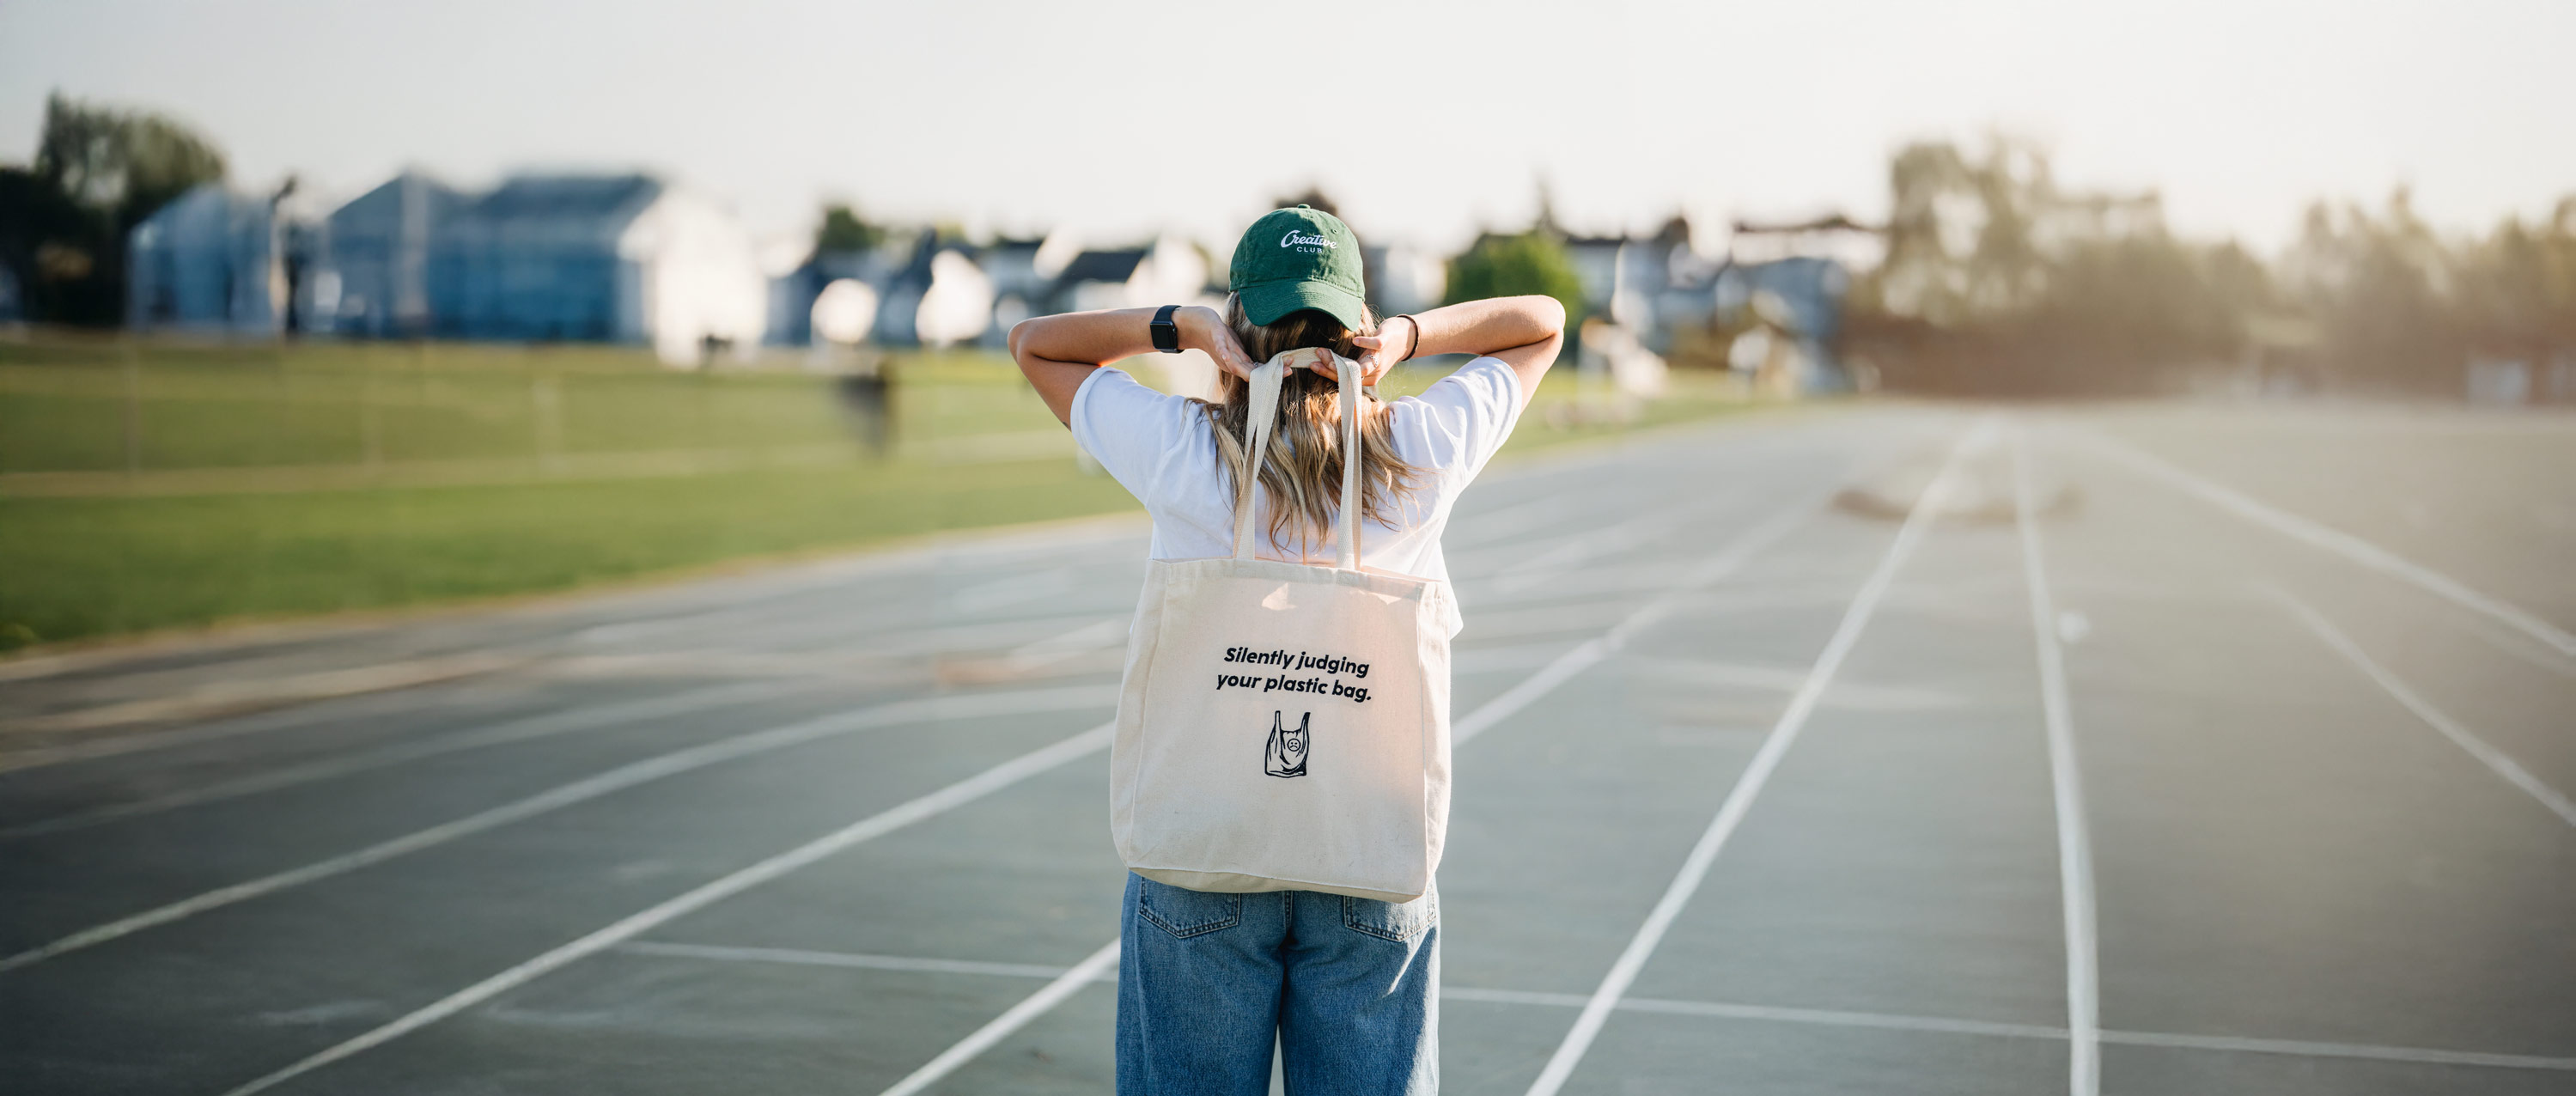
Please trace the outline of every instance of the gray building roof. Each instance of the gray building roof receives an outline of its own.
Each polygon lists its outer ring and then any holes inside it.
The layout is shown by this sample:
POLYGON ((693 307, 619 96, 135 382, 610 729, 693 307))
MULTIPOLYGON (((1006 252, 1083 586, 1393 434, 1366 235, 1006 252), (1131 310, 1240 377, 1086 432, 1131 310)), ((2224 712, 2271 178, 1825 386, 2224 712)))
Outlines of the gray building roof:
POLYGON ((1083 251, 1070 261, 1058 277, 1059 284, 1067 286, 1086 281, 1124 283, 1133 275, 1136 268, 1150 252, 1148 248, 1083 251))
POLYGON ((588 219, 613 222, 620 228, 661 193, 662 183, 642 174, 615 175, 526 175, 512 178, 470 205, 464 216, 477 221, 543 221, 557 224, 588 219))
POLYGON ((634 288, 620 283, 618 242, 628 226, 663 194, 663 184, 647 175, 524 175, 510 179, 457 212, 438 233, 432 248, 430 288, 434 328, 441 336, 474 338, 599 340, 638 337, 642 320, 634 288))

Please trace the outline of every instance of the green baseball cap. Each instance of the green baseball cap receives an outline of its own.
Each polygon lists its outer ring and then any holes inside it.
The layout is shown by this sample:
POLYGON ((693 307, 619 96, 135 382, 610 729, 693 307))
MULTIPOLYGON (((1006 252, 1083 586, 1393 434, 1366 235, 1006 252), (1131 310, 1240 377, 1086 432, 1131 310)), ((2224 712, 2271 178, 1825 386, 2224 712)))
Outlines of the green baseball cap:
POLYGON ((1256 220, 1238 241, 1230 266, 1230 289, 1239 296, 1249 321, 1266 326, 1300 309, 1317 309, 1330 314, 1351 330, 1363 329, 1365 289, 1359 243, 1346 224, 1331 214, 1301 205, 1271 212, 1256 220))

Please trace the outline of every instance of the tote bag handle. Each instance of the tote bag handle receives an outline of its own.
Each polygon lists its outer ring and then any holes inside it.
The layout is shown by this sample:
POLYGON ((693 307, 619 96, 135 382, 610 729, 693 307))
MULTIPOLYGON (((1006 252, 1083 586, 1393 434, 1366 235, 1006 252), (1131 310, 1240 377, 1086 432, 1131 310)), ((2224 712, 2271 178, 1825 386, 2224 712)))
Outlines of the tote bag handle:
POLYGON ((1340 378, 1339 395, 1344 471, 1337 527, 1337 569, 1358 569, 1358 529, 1360 466, 1359 390, 1356 364, 1320 347, 1285 351, 1252 370, 1247 418, 1251 434, 1246 465, 1236 474, 1235 526, 1233 540, 1233 559, 1250 560, 1255 490, 1275 424, 1278 400, 1287 369, 1332 361, 1340 378))

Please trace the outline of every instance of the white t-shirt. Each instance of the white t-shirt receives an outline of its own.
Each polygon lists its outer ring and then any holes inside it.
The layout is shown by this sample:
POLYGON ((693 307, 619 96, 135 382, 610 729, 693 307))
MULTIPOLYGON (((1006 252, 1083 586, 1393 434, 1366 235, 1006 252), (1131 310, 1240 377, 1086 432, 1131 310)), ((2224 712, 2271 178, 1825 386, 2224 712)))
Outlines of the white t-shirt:
MULTIPOLYGON (((1078 443, 1145 505, 1154 522, 1150 557, 1172 561, 1231 555, 1233 492, 1205 412, 1188 398, 1151 391, 1120 370, 1102 367, 1085 379, 1074 398, 1070 425, 1078 443)), ((1481 356, 1430 386, 1422 395, 1393 401, 1391 433, 1396 454, 1425 473, 1405 503, 1397 526, 1364 519, 1359 523, 1361 564, 1382 570, 1445 581, 1448 575, 1439 541, 1455 500, 1510 434, 1522 406, 1520 380, 1505 361, 1481 356)), ((1270 543, 1266 492, 1255 492, 1254 552, 1261 558, 1299 560, 1300 544, 1292 532, 1283 532, 1284 546, 1270 543)), ((1307 561, 1330 565, 1335 549, 1333 533, 1309 537, 1307 561)))

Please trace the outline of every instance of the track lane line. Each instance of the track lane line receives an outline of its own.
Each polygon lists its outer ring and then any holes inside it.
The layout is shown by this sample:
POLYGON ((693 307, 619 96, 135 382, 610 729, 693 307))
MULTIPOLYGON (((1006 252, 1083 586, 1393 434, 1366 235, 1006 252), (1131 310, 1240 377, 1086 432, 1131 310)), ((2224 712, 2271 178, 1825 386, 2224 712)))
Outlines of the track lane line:
POLYGON ((2237 490, 2187 470, 2129 444, 2089 430, 2080 435, 2097 450, 2149 476, 2257 524, 2412 585, 2509 626, 2554 649, 2563 658, 2576 658, 2576 636, 2519 608, 2354 535, 2273 506, 2237 490))
POLYGON ((1115 689, 1100 686, 908 700, 796 722, 641 759, 524 798, 333 857, 209 891, 82 930, 0 959, 0 974, 195 915, 360 869, 664 778, 728 761, 859 731, 915 722, 1103 706, 1115 703, 1115 689))
POLYGON ((224 1096, 250 1096, 433 1024, 579 960, 611 948, 673 920, 803 868, 846 849, 944 813, 1107 748, 1114 730, 1113 721, 1061 740, 692 889, 502 971, 395 1020, 227 1091, 224 1096))
MULTIPOLYGON (((1677 595, 1715 583, 1741 567, 1822 508, 1827 499, 1821 497, 1782 512, 1740 535, 1696 568, 1666 595, 1634 610, 1605 633, 1563 652, 1534 674, 1452 723, 1453 752, 1624 646, 1640 631, 1672 615, 1680 600, 1677 595)), ((1071 993, 1069 989, 1038 1008, 1027 1008, 1037 997, 1028 998, 939 1055, 884 1096, 909 1093, 938 1080, 1053 1007, 1071 993), (974 1053, 959 1055, 958 1049, 980 1039, 974 1053)))
MULTIPOLYGON (((2512 1069, 2576 1072, 2576 1058, 2386 1045, 2108 1029, 2100 1032, 2101 1042, 2145 1047, 2512 1069)), ((1817 1026, 2034 1039, 2067 1039, 2065 1028, 1936 1016, 1817 1009, 1744 1003, 1629 997, 1620 1001, 1618 1011, 1817 1026)), ((771 963, 830 968, 910 971, 1046 980, 1062 977, 1070 968, 1051 966, 862 954, 635 942, 616 948, 621 953, 688 959, 771 963)), ((1583 994, 1444 985, 1442 1000, 1580 1010, 1589 999, 1583 994)), ((1114 984, 1115 972, 1104 968, 1092 980, 1114 984)))
POLYGON ((82 828, 120 819, 272 791, 469 749, 534 740, 632 719, 654 719, 690 713, 738 700, 776 695, 782 688, 778 683, 767 681, 716 686, 615 703, 571 708, 490 724, 468 732, 391 745, 307 762, 154 797, 74 811, 0 829, 0 839, 12 839, 82 828))
POLYGON ((2526 793, 2571 826, 2576 826, 2576 802, 2538 778, 2508 755, 2488 743, 2429 702, 2424 697, 2366 653, 2352 638, 2316 609, 2278 585, 2264 583, 2260 589, 2294 615, 2317 638, 2373 680, 2381 689, 2438 733, 2513 786, 2526 793))
POLYGON ((1801 687, 1737 781, 1660 900, 1612 966, 1528 1092, 1529 1096, 1553 1096, 1570 1078, 1614 1008, 1701 882, 1715 859, 1798 736, 1845 657, 1855 645, 1901 565, 1927 533, 1954 484, 1965 456, 1992 438, 1996 421, 1989 416, 1958 438, 1939 471, 1917 499, 1884 555, 1865 581, 1801 687))
MULTIPOLYGON (((397 705, 418 699, 407 689, 309 701, 256 711, 210 717, 159 730, 132 732, 23 750, 0 756, 0 773, 14 774, 43 767, 181 747, 242 736, 306 729, 336 720, 384 717, 398 713, 397 705), (332 711, 334 705, 349 707, 355 711, 332 711)), ((421 686, 424 691, 465 684, 461 679, 421 686)))
POLYGON ((928 958, 783 948, 707 945, 666 941, 634 940, 616 946, 619 953, 683 959, 912 972, 958 974, 1050 980, 1064 975, 1069 968, 1031 964, 928 958))
POLYGON ((1033 995, 1023 1000, 886 1090, 884 1096, 911 1096, 924 1090, 1090 983, 1098 980, 1117 963, 1121 946, 1118 941, 1111 941, 1033 995))
POLYGON ((2072 1096, 2096 1096, 2100 1091, 2098 950, 2094 882, 2087 820, 2072 725, 2071 705, 2057 623, 2036 522, 2024 435, 2016 428, 2012 442, 2015 513, 2032 622, 2053 792, 2058 846, 2065 954, 2069 1052, 2069 1091, 2072 1096))

